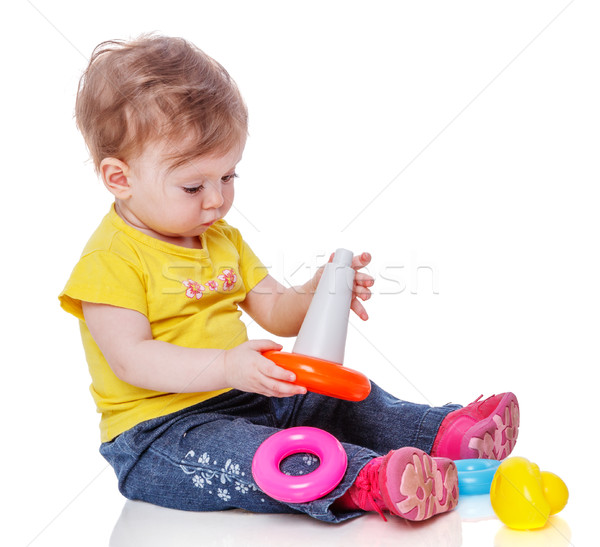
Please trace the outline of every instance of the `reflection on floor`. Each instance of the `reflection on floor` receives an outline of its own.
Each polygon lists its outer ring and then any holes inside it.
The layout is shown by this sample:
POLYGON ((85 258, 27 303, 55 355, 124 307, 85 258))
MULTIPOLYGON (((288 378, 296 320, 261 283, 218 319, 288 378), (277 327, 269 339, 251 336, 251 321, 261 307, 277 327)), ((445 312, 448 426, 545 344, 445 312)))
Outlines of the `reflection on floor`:
POLYGON ((367 545, 371 547, 400 544, 414 546, 458 547, 463 544, 463 529, 478 523, 486 523, 497 529, 494 542, 495 547, 518 547, 522 546, 565 547, 570 544, 571 532, 566 520, 552 516, 545 528, 535 531, 513 531, 502 525, 495 517, 488 496, 462 496, 456 510, 417 524, 397 518, 389 518, 387 523, 374 513, 337 525, 324 523, 302 515, 284 515, 254 514, 239 510, 221 512, 199 513, 171 510, 136 501, 127 501, 113 530, 110 542, 110 547, 122 547, 136 545, 147 547, 163 547, 170 544, 185 547, 199 544, 221 546, 242 545, 250 547, 255 546, 275 545, 279 547, 290 545, 325 545, 330 546, 367 545))
POLYGON ((379 515, 371 514, 340 524, 327 524, 303 515, 282 515, 254 514, 238 510, 212 513, 193 513, 160 508, 141 502, 127 501, 113 531, 110 547, 122 547, 136 545, 147 547, 163 547, 168 544, 180 547, 197 546, 200 540, 204 545, 242 545, 246 547, 272 545, 282 546, 291 545, 397 545, 401 543, 407 545, 435 545, 441 547, 457 547, 461 545, 461 517, 456 511, 419 523, 414 523, 397 518, 383 522, 379 515))

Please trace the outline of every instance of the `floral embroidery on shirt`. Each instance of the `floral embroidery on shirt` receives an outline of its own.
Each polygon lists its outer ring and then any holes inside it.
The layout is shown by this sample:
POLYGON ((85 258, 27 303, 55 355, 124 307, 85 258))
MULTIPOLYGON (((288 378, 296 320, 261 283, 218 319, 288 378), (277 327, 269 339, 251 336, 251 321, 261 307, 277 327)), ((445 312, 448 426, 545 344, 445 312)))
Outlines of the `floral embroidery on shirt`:
POLYGON ((227 291, 231 290, 237 281, 237 277, 233 270, 229 269, 225 269, 222 273, 218 278, 219 280, 223 281, 223 290, 227 291))
POLYGON ((205 289, 205 287, 195 281, 189 279, 182 282, 187 289, 185 293, 188 298, 193 298, 200 299, 205 289))
POLYGON ((181 283, 186 287, 185 294, 189 299, 201 299, 206 288, 211 291, 217 291, 220 283, 222 291, 231 291, 234 287, 237 281, 238 277, 233 269, 228 268, 222 270, 220 275, 216 279, 210 280, 203 284, 200 283, 189 278, 181 283))
POLYGON ((206 282, 206 287, 207 287, 212 291, 217 290, 218 286, 217 282, 213 280, 206 282))

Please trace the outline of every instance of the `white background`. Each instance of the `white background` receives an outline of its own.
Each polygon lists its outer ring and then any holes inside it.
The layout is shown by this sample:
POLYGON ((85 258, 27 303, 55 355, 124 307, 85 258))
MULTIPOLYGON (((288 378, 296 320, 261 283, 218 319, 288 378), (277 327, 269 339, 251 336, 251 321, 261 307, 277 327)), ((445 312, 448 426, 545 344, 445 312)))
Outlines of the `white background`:
MULTIPOLYGON (((593 0, 355 2, 105 1, 92 4, 70 1, 15 0, 2 6, 2 231, 4 255, 0 271, 3 300, 2 493, 9 507, 1 532, 14 545, 107 545, 112 534, 111 545, 305 545, 382 545, 403 543, 413 545, 585 545, 586 528, 592 529, 598 488, 596 390, 599 320, 598 192, 600 7, 593 0), (235 208, 229 216, 277 278, 291 284, 302 283, 337 246, 374 254, 369 271, 377 280, 366 323, 351 317, 345 364, 363 372, 401 398, 438 405, 509 390, 519 395, 522 414, 520 438, 515 452, 562 476, 570 488, 570 503, 547 531, 511 534, 497 519, 468 517, 466 509, 416 526, 371 515, 341 526, 325 526, 306 517, 251 515, 243 513, 183 514, 125 502, 117 490, 115 476, 98 453, 99 434, 76 320, 60 310, 57 297, 91 232, 108 209, 111 200, 95 176, 73 118, 76 84, 94 46, 107 39, 133 37, 147 30, 186 37, 222 63, 238 83, 250 110, 250 136, 240 171, 235 208)), ((249 325, 250 337, 266 336, 254 325, 249 325)))

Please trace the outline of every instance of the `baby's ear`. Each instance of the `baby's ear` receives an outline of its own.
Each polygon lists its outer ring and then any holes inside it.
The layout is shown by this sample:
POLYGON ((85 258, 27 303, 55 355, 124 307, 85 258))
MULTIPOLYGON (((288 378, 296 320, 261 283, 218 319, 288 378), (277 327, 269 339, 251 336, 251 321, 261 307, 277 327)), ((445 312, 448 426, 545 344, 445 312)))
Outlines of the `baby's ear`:
POLYGON ((128 199, 131 194, 131 188, 128 178, 130 170, 128 165, 119 159, 113 158, 104 158, 100 165, 100 174, 104 184, 109 191, 118 199, 128 199))

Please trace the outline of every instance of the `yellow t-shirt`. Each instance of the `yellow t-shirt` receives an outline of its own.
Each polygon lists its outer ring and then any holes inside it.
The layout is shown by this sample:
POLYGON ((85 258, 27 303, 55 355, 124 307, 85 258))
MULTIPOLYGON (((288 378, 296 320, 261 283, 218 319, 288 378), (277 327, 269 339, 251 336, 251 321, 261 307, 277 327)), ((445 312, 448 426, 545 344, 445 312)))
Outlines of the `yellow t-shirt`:
POLYGON ((114 374, 89 332, 82 313, 81 301, 108 304, 138 311, 148 318, 154 339, 186 347, 228 349, 247 341, 247 331, 238 306, 253 287, 267 275, 266 269, 242 238, 239 231, 222 220, 211 226, 201 237, 202 249, 189 249, 155 239, 127 225, 116 213, 113 206, 90 239, 59 298, 62 308, 79 318, 82 338, 92 382, 90 389, 98 410, 102 415, 100 425, 102 443, 143 421, 171 413, 213 397, 228 390, 179 394, 158 392, 139 388, 122 381, 114 374))

